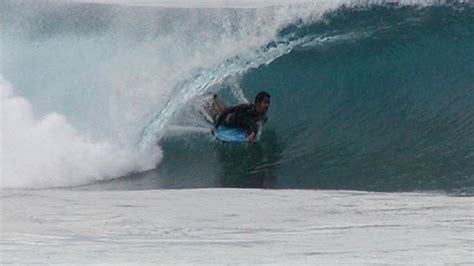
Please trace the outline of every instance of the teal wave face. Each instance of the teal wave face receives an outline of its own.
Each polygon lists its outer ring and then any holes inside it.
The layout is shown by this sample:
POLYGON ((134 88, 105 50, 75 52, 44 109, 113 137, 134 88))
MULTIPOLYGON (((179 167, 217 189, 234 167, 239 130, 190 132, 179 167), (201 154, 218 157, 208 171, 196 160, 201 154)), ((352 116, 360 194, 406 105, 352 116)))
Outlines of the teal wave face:
POLYGON ((214 187, 250 187, 389 191, 440 190, 474 193, 474 6, 454 1, 450 4, 423 6, 380 5, 343 7, 325 14, 321 20, 302 19, 284 27, 274 37, 275 23, 288 24, 272 17, 280 14, 278 9, 168 9, 102 5, 35 3, 4 1, 0 3, 6 38, 2 42, 2 74, 33 104, 37 116, 54 110, 63 114, 82 132, 115 142, 125 138, 123 145, 134 147, 138 133, 146 130, 145 146, 156 145, 158 139, 165 155, 156 170, 96 185, 108 189, 136 189, 214 187), (156 137, 169 124, 175 123, 186 126, 202 126, 200 115, 188 100, 216 91, 232 104, 241 101, 240 92, 250 99, 261 90, 271 92, 272 100, 268 122, 263 131, 260 142, 252 145, 221 145, 212 141, 210 135, 188 135, 160 138, 156 137), (175 114, 185 112, 186 119, 176 119, 175 114))
MULTIPOLYGON (((319 189, 348 189, 378 191, 397 191, 434 190, 471 192, 474 184, 474 53, 474 7, 463 4, 423 7, 374 6, 369 8, 341 8, 324 16, 323 21, 309 25, 297 24, 281 30, 280 37, 290 40, 313 39, 325 40, 316 42, 304 41, 290 52, 268 64, 248 71, 239 77, 239 86, 250 99, 260 90, 266 90, 273 94, 268 123, 265 127, 259 143, 245 146, 220 145, 200 136, 163 139, 164 158, 157 170, 117 181, 112 185, 102 184, 107 188, 130 188, 249 187, 319 189)), ((227 87, 222 85, 221 93, 226 94, 227 87)))
POLYGON ((426 189, 451 189, 473 186, 474 116, 474 40, 473 8, 458 10, 451 7, 432 7, 423 9, 375 7, 365 11, 341 10, 328 16, 326 24, 317 24, 299 29, 298 33, 318 35, 337 32, 358 34, 365 33, 363 38, 341 40, 324 46, 297 49, 269 65, 248 73, 242 80, 242 85, 251 95, 262 88, 273 88, 272 126, 285 144, 285 159, 282 164, 288 175, 300 180, 287 182, 298 187, 306 187, 395 191, 426 189))

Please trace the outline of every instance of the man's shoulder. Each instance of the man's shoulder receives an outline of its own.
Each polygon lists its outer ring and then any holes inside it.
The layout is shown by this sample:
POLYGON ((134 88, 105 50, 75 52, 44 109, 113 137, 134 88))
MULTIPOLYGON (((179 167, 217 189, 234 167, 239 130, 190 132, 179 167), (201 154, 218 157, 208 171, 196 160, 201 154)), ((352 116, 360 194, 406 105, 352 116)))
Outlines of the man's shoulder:
POLYGON ((253 104, 249 103, 243 103, 236 106, 246 107, 244 108, 253 107, 253 104))
POLYGON ((236 109, 241 110, 253 109, 253 104, 246 103, 242 103, 244 104, 240 104, 233 107, 236 109))

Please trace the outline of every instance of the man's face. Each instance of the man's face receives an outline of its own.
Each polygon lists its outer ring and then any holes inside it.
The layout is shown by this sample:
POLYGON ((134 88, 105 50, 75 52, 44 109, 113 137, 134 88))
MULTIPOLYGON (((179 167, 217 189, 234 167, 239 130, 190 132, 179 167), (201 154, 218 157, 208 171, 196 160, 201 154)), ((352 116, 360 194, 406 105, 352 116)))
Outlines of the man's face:
POLYGON ((270 99, 268 97, 264 97, 262 101, 258 102, 255 104, 255 108, 258 113, 262 115, 267 113, 266 112, 268 111, 270 104, 270 99))

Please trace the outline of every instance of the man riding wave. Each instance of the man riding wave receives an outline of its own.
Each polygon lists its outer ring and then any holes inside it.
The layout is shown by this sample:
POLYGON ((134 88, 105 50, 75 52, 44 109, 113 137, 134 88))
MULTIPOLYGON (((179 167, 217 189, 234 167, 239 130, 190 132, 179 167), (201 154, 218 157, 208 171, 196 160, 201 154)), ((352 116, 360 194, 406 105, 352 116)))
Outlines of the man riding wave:
POLYGON ((246 138, 248 142, 253 142, 255 139, 260 128, 268 119, 266 115, 270 104, 270 94, 264 91, 257 93, 253 104, 242 104, 230 107, 226 107, 223 103, 218 100, 216 95, 214 96, 214 100, 220 113, 214 113, 214 115, 209 111, 210 115, 213 116, 214 122, 214 127, 213 132, 221 125, 232 128, 242 129, 246 131, 246 138))

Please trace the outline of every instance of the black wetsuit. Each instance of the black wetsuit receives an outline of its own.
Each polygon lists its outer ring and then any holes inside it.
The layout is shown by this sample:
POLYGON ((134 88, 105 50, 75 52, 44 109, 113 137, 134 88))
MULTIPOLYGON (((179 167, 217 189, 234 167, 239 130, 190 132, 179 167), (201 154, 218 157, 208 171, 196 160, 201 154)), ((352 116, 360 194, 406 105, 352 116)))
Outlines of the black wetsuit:
POLYGON ((261 115, 256 112, 253 104, 243 104, 225 109, 220 115, 215 123, 215 128, 218 128, 221 124, 228 127, 243 129, 247 131, 247 134, 253 133, 257 134, 259 127, 259 122, 265 123, 267 121, 267 117, 265 115, 261 115))

